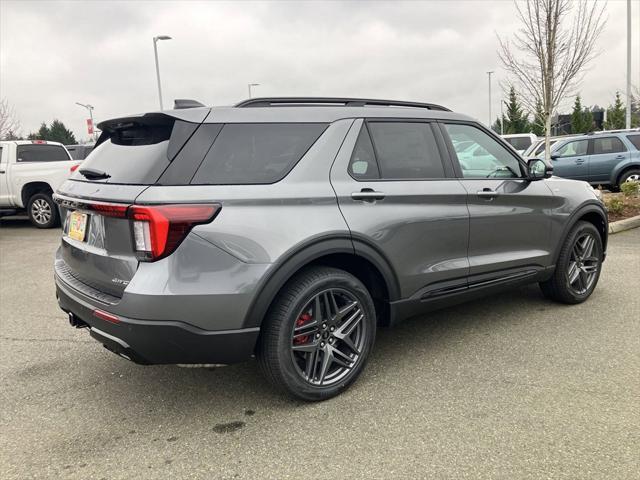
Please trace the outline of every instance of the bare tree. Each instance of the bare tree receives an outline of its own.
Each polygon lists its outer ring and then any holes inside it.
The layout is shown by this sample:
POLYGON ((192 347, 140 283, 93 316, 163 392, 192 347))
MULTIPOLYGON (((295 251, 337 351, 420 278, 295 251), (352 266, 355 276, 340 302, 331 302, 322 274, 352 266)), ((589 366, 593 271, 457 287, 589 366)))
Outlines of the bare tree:
POLYGON ((0 140, 10 139, 18 134, 21 127, 19 120, 15 117, 15 112, 13 108, 6 99, 0 99, 0 140))
POLYGON ((564 98, 573 94, 582 81, 584 69, 597 54, 595 44, 605 23, 604 10, 606 3, 598 0, 526 0, 522 2, 514 1, 521 26, 512 42, 499 38, 500 46, 498 54, 510 77, 510 81, 519 87, 523 101, 530 110, 534 112, 537 102, 542 105, 545 124, 546 146, 545 150, 548 159, 550 147, 551 118, 564 98))

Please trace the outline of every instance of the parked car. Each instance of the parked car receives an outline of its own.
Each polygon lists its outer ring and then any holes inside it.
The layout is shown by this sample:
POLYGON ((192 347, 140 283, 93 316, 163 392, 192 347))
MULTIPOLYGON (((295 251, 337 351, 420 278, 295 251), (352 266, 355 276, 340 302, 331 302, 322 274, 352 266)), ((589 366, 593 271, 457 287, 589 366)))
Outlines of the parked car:
POLYGON ((524 133, 522 134, 506 134, 501 136, 504 140, 512 146, 518 153, 522 155, 530 146, 538 140, 537 135, 530 133, 528 134, 524 133))
POLYGON ((438 308, 536 281, 549 298, 572 305, 586 300, 595 289, 606 252, 608 224, 604 206, 588 183, 551 177, 551 168, 540 159, 526 163, 513 149, 479 122, 435 104, 356 99, 274 98, 248 100, 229 108, 196 108, 149 113, 101 122, 102 135, 91 155, 55 195, 65 221, 55 260, 56 297, 74 327, 87 327, 91 336, 117 354, 139 363, 235 363, 255 356, 267 379, 304 400, 323 400, 344 391, 360 375, 373 347, 377 329, 438 308), (456 144, 474 142, 492 157, 492 165, 471 163, 463 170, 456 144))
POLYGON ((78 160, 84 160, 94 148, 94 144, 79 144, 77 145, 67 145, 66 148, 69 152, 73 159, 78 160))
MULTIPOLYGON (((543 158, 545 155, 545 147, 546 149, 545 137, 541 137, 526 150, 521 154, 525 159, 530 158, 543 158)), ((565 140, 574 137, 571 135, 565 135, 561 136, 554 136, 550 137, 550 146, 552 147, 557 141, 561 140, 565 140)))
POLYGON ((50 228, 58 225, 59 215, 58 209, 52 198, 53 193, 69 176, 73 167, 77 166, 79 162, 73 161, 65 147, 60 143, 37 140, 31 141, 0 141, 0 216, 13 215, 25 211, 33 225, 39 228, 50 228))
POLYGON ((554 174, 562 177, 586 181, 593 185, 604 185, 616 190, 627 180, 640 180, 640 131, 627 131, 617 133, 603 132, 573 137, 556 142, 551 151, 551 160, 553 164, 554 174))

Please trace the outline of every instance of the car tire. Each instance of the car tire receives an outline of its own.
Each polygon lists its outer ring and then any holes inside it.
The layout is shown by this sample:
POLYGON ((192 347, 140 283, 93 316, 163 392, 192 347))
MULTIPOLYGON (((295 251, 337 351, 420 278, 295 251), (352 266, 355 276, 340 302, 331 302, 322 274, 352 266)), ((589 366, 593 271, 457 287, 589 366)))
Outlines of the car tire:
POLYGON ((58 209, 50 194, 44 193, 37 193, 30 198, 27 205, 27 214, 32 224, 38 228, 46 229, 48 228, 52 228, 58 225, 59 217, 58 209))
POLYGON ((618 184, 616 187, 617 190, 619 190, 622 184, 629 180, 640 181, 640 169, 632 169, 623 173, 618 180, 618 184))
POLYGON ((354 276, 342 270, 326 267, 310 267, 297 274, 284 286, 275 299, 264 321, 256 352, 259 366, 268 380, 293 396, 306 401, 321 401, 337 395, 348 388, 362 372, 374 343, 377 325, 374 304, 366 287, 354 276))
POLYGON ((591 295, 597 284, 601 272, 603 256, 603 247, 600 233, 594 225, 585 221, 579 221, 571 230, 567 236, 561 249, 553 276, 548 280, 540 283, 541 290, 547 298, 566 304, 576 304, 584 302, 591 295))

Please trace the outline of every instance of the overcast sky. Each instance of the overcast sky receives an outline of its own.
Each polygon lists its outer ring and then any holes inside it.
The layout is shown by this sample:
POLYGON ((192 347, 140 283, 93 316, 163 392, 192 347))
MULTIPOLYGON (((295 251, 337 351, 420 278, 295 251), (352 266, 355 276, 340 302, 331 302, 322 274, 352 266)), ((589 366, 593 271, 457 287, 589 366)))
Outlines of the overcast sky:
MULTIPOLYGON (((86 111, 75 105, 76 101, 94 105, 96 120, 159 108, 151 37, 164 33, 174 39, 158 43, 165 106, 172 105, 174 98, 194 98, 208 105, 229 105, 247 97, 247 83, 260 83, 253 96, 290 96, 295 95, 372 97, 436 102, 487 122, 488 100, 486 71, 495 70, 493 117, 500 108, 498 80, 505 78, 496 54, 496 33, 507 36, 517 28, 512 1, 487 1, 341 2, 125 2, 107 1, 37 2, 0 0, 0 95, 14 106, 24 134, 37 129, 43 120, 48 123, 58 117, 81 139, 87 137, 85 126, 86 111)), ((608 22, 599 41, 600 56, 590 67, 581 90, 585 104, 611 104, 616 90, 625 91, 626 71, 626 0, 610 0, 607 6, 608 22)), ((633 83, 639 84, 640 2, 633 0, 633 83)))

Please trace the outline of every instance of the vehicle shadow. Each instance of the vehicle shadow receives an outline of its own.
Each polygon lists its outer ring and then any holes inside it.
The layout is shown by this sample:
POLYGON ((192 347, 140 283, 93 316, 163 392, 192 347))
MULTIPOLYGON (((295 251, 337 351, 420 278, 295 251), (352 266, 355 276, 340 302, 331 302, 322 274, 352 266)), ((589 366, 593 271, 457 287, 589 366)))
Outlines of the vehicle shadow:
MULTIPOLYGON (((179 405, 182 412, 197 412, 206 409, 257 411, 267 405, 270 410, 293 410, 317 405, 294 400, 271 386, 261 375, 255 361, 223 367, 186 368, 177 366, 138 366, 107 353, 96 356, 94 351, 91 360, 87 359, 86 368, 97 369, 96 374, 105 380, 102 400, 110 404, 123 394, 122 387, 130 398, 143 397, 154 406, 154 415, 163 415, 162 408, 167 406, 168 396, 179 405), (126 383, 113 390, 109 384, 115 372, 126 383)), ((438 311, 406 321, 391 329, 379 329, 373 353, 361 379, 342 395, 328 402, 348 402, 349 395, 357 395, 364 390, 376 390, 376 384, 393 382, 400 389, 397 368, 406 368, 407 363, 418 365, 438 360, 438 356, 447 357, 449 348, 458 348, 465 336, 480 331, 486 334, 494 328, 498 333, 523 322, 521 314, 525 311, 545 310, 549 305, 536 286, 527 286, 499 295, 438 311)))
POLYGON ((31 228, 36 229, 29 221, 28 217, 24 216, 9 216, 5 217, 0 217, 0 228, 4 227, 11 228, 31 228))

